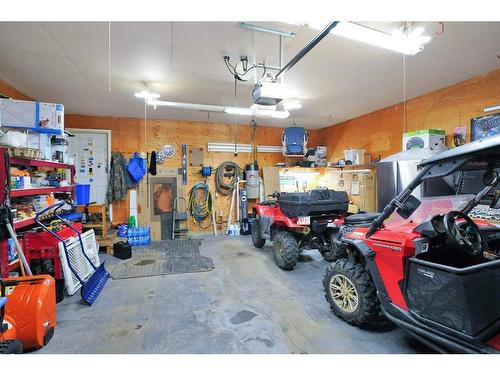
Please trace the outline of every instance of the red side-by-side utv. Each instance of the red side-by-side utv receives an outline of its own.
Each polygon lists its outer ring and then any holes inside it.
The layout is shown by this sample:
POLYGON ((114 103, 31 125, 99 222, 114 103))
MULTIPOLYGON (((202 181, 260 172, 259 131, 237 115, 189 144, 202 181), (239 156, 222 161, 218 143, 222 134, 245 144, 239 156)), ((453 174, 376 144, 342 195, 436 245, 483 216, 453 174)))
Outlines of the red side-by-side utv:
POLYGON ((325 271, 323 283, 326 298, 335 314, 353 325, 368 326, 377 321, 381 312, 391 321, 436 351, 459 353, 500 353, 500 227, 483 220, 471 219, 470 214, 475 206, 488 204, 492 210, 500 208, 500 136, 495 136, 440 153, 421 162, 418 176, 384 208, 371 224, 363 226, 344 226, 339 236, 335 240, 337 260, 325 271), (413 190, 430 179, 456 176, 469 170, 482 170, 484 188, 476 194, 447 196, 419 199, 412 195, 413 190))

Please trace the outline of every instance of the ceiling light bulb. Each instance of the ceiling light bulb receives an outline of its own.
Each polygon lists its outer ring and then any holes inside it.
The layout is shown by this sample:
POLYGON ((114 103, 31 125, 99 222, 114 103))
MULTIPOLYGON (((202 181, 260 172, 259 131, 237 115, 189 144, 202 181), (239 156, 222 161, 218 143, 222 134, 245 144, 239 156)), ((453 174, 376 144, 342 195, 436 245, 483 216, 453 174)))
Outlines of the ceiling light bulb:
POLYGON ((143 99, 148 102, 158 99, 160 96, 160 95, 156 93, 152 93, 147 90, 143 90, 143 91, 134 93, 135 97, 143 99))

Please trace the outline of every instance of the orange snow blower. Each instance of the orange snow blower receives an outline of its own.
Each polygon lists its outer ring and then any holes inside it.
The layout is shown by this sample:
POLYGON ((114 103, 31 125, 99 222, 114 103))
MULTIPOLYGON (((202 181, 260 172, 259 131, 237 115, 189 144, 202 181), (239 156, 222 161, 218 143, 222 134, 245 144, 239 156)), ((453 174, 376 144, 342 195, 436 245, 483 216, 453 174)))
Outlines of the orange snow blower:
POLYGON ((50 275, 37 275, 35 276, 28 276, 0 279, 0 353, 21 353, 27 350, 39 348, 45 346, 53 336, 56 323, 56 308, 55 281, 50 275))

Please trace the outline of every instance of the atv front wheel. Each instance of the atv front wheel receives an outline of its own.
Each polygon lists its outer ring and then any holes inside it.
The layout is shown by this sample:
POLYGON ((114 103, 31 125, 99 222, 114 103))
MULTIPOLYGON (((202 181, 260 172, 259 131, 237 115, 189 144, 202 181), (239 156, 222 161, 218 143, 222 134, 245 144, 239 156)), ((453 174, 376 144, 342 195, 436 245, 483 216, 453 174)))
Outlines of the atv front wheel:
POLYGON ((0 341, 0 354, 21 354, 22 352, 22 345, 20 341, 18 340, 8 340, 4 341, 0 341))
POLYGON ((380 305, 373 282, 364 266, 344 258, 338 260, 325 270, 323 281, 323 285, 326 299, 329 303, 332 310, 336 315, 350 324, 362 327, 370 324, 376 321, 380 311, 380 305))
POLYGON ((251 227, 251 236, 254 247, 261 248, 265 245, 266 240, 265 239, 261 237, 260 227, 260 223, 259 219, 256 219, 253 223, 251 227))
POLYGON ((276 265, 284 270, 288 271, 293 269, 298 261, 299 251, 298 245, 296 240, 292 234, 288 232, 284 231, 280 231, 273 237, 273 243, 274 257, 276 265))

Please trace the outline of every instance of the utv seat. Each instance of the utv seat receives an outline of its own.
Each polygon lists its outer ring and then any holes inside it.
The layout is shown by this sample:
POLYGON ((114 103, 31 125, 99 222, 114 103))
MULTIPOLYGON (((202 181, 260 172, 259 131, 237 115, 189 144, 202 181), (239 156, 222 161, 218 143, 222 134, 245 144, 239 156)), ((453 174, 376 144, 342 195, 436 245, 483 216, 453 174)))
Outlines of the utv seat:
POLYGON ((344 221, 346 225, 360 226, 364 225, 368 225, 372 223, 374 219, 378 217, 381 214, 377 213, 359 213, 357 214, 352 215, 345 217, 344 221))

